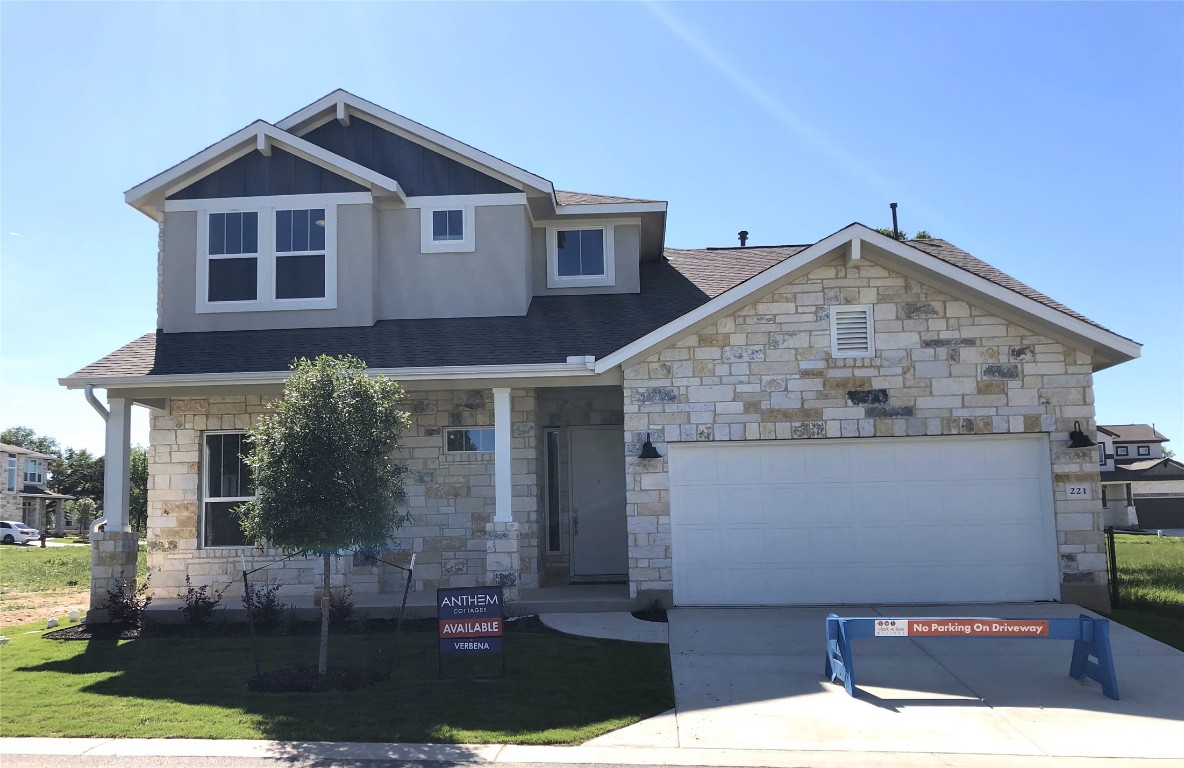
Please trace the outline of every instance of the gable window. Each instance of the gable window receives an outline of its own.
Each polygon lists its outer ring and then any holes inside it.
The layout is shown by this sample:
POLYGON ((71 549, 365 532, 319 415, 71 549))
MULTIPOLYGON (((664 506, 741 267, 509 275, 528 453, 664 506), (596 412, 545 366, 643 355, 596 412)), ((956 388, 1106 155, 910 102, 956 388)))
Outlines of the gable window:
POLYGON ((482 428, 448 429, 446 435, 446 452, 451 453, 474 452, 491 452, 495 451, 494 440, 495 429, 493 427, 482 428))
POLYGON ((27 459, 23 479, 25 483, 40 484, 44 483, 44 468, 42 464, 39 460, 31 459, 27 459))
POLYGON ((14 456, 7 459, 7 468, 6 487, 8 491, 15 491, 16 487, 17 467, 17 460, 14 456))
POLYGON ((474 206, 449 204, 445 207, 421 207, 421 253, 474 252, 474 206))
POLYGON ((1116 446, 1115 455, 1121 457, 1125 457, 1129 455, 1129 451, 1128 446, 1116 446))
POLYGON ((331 309, 336 307, 336 211, 334 195, 301 195, 293 196, 223 200, 170 201, 170 210, 199 210, 196 309, 198 313, 299 309, 331 309))
POLYGON ((1150 447, 1145 445, 1137 446, 1137 456, 1150 456, 1150 447))
POLYGON ((245 546, 249 544, 239 525, 237 506, 254 498, 255 492, 250 469, 242 455, 249 450, 245 433, 205 433, 203 444, 202 509, 202 543, 204 547, 245 546))
POLYGON ((609 225, 580 227, 548 227, 548 287, 606 286, 614 284, 614 270, 613 227, 609 225))
POLYGON ((832 306, 830 310, 830 318, 832 347, 831 352, 834 357, 869 357, 875 355, 874 335, 872 307, 868 305, 858 306, 832 306))

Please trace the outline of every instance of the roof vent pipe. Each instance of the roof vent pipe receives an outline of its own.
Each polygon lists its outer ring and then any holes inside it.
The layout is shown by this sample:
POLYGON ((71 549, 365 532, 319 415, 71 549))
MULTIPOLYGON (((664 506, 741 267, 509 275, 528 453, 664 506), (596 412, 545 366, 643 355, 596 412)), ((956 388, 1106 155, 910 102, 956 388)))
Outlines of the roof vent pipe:
POLYGON ((890 205, 892 216, 892 222, 893 238, 896 240, 901 240, 897 220, 897 203, 893 202, 890 205))
POLYGON ((746 247, 746 243, 750 233, 746 230, 742 230, 738 232, 738 238, 740 242, 740 247, 742 248, 746 247))

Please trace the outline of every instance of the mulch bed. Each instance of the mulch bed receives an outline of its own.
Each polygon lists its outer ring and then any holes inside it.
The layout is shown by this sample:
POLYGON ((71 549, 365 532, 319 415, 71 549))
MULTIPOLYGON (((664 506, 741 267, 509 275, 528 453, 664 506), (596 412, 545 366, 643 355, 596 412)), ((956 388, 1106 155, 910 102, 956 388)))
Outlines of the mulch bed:
POLYGON ((658 623, 668 623, 667 610, 639 610, 631 612, 633 617, 640 620, 658 623))
MULTIPOLYGON (((126 626, 118 627, 106 624, 77 624, 45 633, 42 638, 60 641, 118 640, 145 638, 189 637, 235 637, 246 636, 251 632, 246 622, 224 623, 212 622, 194 627, 183 623, 153 623, 143 627, 126 626)), ((394 633, 398 619, 370 619, 363 622, 355 622, 331 628, 331 635, 394 633)), ((542 623, 536 615, 508 619, 505 624, 506 631, 512 633, 547 634, 560 634, 542 623)), ((255 628, 260 635, 315 635, 320 633, 320 623, 316 621, 292 622, 273 629, 255 628)), ((437 632, 439 624, 435 617, 404 619, 400 632, 437 632)))

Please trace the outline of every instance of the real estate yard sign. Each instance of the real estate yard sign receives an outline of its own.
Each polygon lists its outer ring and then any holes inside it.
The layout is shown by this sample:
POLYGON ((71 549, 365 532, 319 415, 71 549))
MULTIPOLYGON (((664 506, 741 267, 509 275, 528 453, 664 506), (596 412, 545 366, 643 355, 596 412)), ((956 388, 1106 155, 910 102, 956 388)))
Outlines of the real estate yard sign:
POLYGON ((504 601, 502 587, 475 587, 471 588, 450 588, 437 590, 437 605, 439 650, 441 657, 446 654, 457 654, 466 655, 503 653, 504 601))

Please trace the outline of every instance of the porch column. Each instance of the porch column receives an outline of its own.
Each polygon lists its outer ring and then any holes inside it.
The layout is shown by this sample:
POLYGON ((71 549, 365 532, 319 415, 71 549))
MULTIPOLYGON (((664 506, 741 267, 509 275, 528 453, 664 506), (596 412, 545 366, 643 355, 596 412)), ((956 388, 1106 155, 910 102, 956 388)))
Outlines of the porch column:
POLYGON ((508 523, 512 521, 512 479, 511 436, 512 431, 511 402, 511 388, 494 388, 495 468, 495 510, 494 523, 508 523))
POLYGON ((1133 495, 1133 484, 1128 482, 1125 486, 1126 502, 1127 524, 1133 526, 1138 526, 1137 511, 1133 495))
POLYGON ((66 499, 57 499, 55 511, 55 533, 59 538, 65 535, 65 508, 66 499))
POLYGON ((132 401, 124 398, 108 398, 110 414, 106 422, 103 514, 107 517, 107 531, 130 531, 129 518, 130 426, 132 401))

